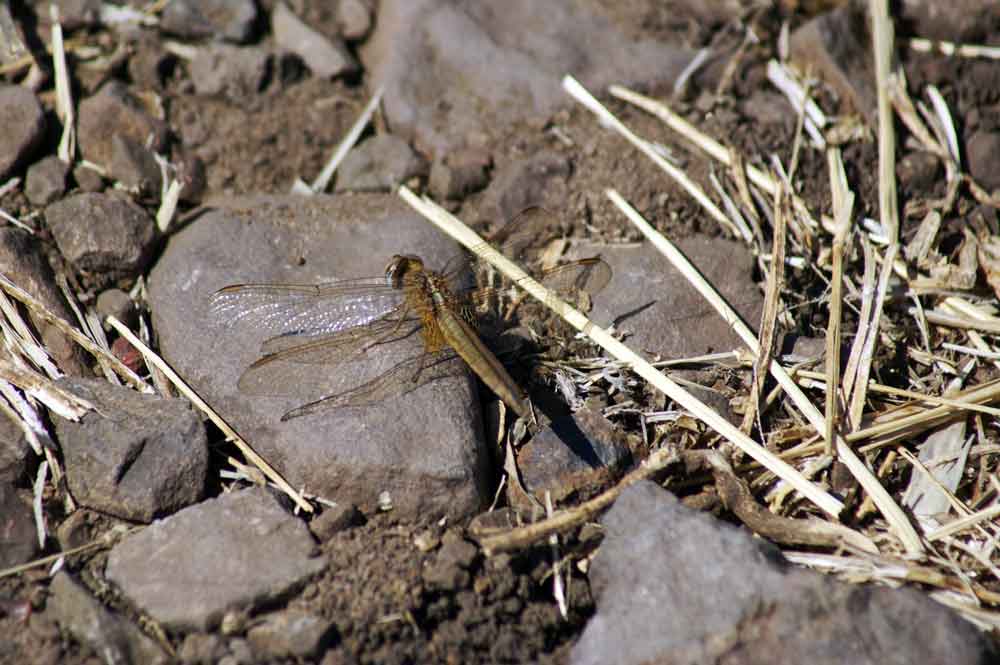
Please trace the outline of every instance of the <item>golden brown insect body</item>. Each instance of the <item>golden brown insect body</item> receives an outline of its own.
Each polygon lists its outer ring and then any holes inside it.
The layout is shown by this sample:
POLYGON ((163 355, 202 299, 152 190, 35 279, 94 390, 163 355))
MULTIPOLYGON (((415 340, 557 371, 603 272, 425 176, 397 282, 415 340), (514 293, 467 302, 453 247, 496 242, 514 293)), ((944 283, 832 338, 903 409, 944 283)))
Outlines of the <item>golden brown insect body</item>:
POLYGON ((529 411, 520 388, 495 356, 483 343, 464 315, 464 308, 458 304, 449 289, 447 279, 436 273, 425 269, 421 258, 411 255, 395 255, 386 268, 386 280, 392 287, 403 289, 408 304, 422 321, 421 332, 426 350, 433 354, 448 345, 461 357, 486 385, 520 416, 526 416, 529 411))

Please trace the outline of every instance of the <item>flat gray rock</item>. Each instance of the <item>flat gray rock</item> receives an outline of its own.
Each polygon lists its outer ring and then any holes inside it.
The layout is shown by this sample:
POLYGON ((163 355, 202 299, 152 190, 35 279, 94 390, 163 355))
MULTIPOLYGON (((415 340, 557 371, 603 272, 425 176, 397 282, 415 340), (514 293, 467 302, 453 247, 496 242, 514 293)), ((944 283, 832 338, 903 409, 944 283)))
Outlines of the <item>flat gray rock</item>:
POLYGON ((305 524, 283 510, 266 489, 250 488, 203 502, 153 524, 114 547, 108 558, 106 574, 134 604, 168 629, 181 631, 214 629, 228 610, 250 609, 279 600, 324 568, 326 559, 313 556, 316 546, 305 524))
POLYGON ((847 662, 857 665, 924 663, 972 664, 990 662, 987 643, 980 632, 956 614, 915 590, 843 584, 819 574, 787 565, 777 549, 749 533, 682 506, 676 498, 652 482, 644 481, 625 490, 602 520, 607 535, 592 563, 590 579, 597 609, 573 649, 570 660, 573 665, 658 663, 663 665, 719 662, 734 663, 837 665, 847 662))
POLYGON ((306 365, 295 381, 260 387, 268 395, 246 395, 236 390, 239 377, 261 354, 261 343, 273 334, 209 315, 209 297, 219 288, 237 282, 317 283, 335 279, 383 275, 386 262, 396 253, 419 253, 431 267, 442 267, 459 249, 392 195, 346 195, 335 197, 265 197, 229 202, 226 209, 213 210, 172 237, 150 280, 150 301, 161 350, 168 360, 292 485, 341 502, 355 504, 368 513, 376 508, 380 493, 387 490, 396 509, 404 518, 468 515, 491 497, 486 487, 488 455, 482 436, 475 381, 459 361, 451 374, 375 405, 328 410, 282 422, 279 417, 292 408, 361 383, 423 349, 415 336, 399 344, 381 346, 375 362, 356 362, 341 366, 306 365))
POLYGON ((63 387, 95 404, 98 411, 87 413, 78 423, 54 416, 57 436, 64 455, 68 486, 75 499, 82 505, 133 521, 148 522, 157 516, 171 513, 200 499, 204 492, 208 462, 207 436, 201 419, 186 400, 165 398, 145 394, 98 379, 65 379, 60 383, 63 387))
MULTIPOLYGON (((742 341, 661 254, 645 242, 638 248, 616 247, 579 248, 580 256, 598 253, 613 269, 613 277, 596 302, 590 317, 602 326, 615 323, 617 330, 630 333, 625 342, 633 349, 670 360, 742 348, 742 341)), ((729 240, 698 235, 679 240, 676 245, 742 316, 751 329, 758 329, 763 299, 752 279, 753 258, 743 245, 729 240)))
POLYGON ((520 120, 546 118, 559 106, 571 106, 571 99, 561 90, 560 79, 570 73, 595 92, 612 83, 649 85, 673 81, 694 55, 678 46, 633 37, 590 4, 577 0, 518 0, 496 3, 467 0, 386 0, 380 3, 375 31, 362 48, 361 57, 370 75, 369 88, 386 87, 382 105, 389 125, 431 159, 470 143, 469 139, 520 120))
POLYGON ((101 654, 105 663, 142 663, 157 664, 171 662, 166 653, 136 626, 106 608, 80 583, 65 572, 59 572, 52 581, 46 611, 79 642, 89 645, 95 652, 101 654))

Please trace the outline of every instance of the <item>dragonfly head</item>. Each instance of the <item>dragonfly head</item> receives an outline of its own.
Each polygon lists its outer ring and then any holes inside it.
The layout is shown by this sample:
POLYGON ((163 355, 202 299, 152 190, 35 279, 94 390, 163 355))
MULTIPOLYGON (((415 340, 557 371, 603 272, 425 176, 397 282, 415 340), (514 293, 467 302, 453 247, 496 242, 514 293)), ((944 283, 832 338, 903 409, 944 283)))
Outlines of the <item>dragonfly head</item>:
POLYGON ((416 272, 423 271, 424 268, 422 259, 414 255, 394 255, 385 268, 385 277, 387 285, 400 289, 403 285, 404 276, 409 272, 416 272))

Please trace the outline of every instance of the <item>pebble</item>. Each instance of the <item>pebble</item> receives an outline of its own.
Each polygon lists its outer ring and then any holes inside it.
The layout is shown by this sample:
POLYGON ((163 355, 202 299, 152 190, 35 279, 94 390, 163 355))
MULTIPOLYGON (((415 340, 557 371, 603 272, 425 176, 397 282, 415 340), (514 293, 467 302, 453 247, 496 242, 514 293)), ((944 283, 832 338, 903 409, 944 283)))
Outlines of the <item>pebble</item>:
POLYGON ((0 181, 4 181, 29 159, 44 138, 46 126, 44 113, 40 103, 32 91, 24 87, 16 85, 0 85, 0 125, 3 129, 3 139, 0 143, 0 181))

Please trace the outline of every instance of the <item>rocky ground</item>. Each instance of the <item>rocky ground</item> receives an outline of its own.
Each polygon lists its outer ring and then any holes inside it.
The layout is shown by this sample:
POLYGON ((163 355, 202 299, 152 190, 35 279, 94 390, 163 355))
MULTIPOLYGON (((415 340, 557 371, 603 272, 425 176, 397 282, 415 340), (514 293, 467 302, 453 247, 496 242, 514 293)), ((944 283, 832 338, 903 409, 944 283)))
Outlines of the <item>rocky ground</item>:
MULTIPOLYGON (((460 250, 392 191, 401 183, 431 196, 484 233, 494 233, 533 205, 554 216, 532 239, 531 265, 600 254, 612 280, 580 306, 649 359, 691 361, 670 374, 737 427, 749 407, 753 371, 724 353, 742 347, 739 339, 625 221, 604 192, 612 186, 679 247, 754 327, 759 329, 775 231, 771 196, 747 188, 648 113, 606 94, 612 83, 641 89, 761 169, 792 169, 791 186, 816 219, 833 216, 828 155, 801 132, 799 113, 768 79, 768 61, 781 57, 812 78, 810 93, 831 119, 816 134, 840 146, 859 228, 846 259, 845 348, 862 327, 865 272, 866 239, 880 236, 876 87, 868 15, 848 3, 591 1, 338 0, 330 3, 170 0, 147 6, 58 1, 69 87, 61 92, 48 6, 0 6, 0 128, 0 272, 40 304, 4 307, 0 437, 0 662, 323 662, 624 662, 989 662, 995 655, 1000 583, 996 576, 996 412, 960 412, 895 442, 863 438, 865 460, 923 535, 915 555, 842 466, 810 448, 805 420, 775 396, 746 430, 848 506, 837 524, 710 431, 531 302, 483 320, 482 334, 532 400, 539 422, 525 426, 457 360, 436 367, 434 376, 375 402, 281 420, 288 409, 372 379, 422 348, 415 335, 348 365, 294 363, 254 385, 239 379, 274 334, 297 330, 296 316, 336 316, 287 307, 279 315, 235 322, 211 297, 223 285, 264 281, 303 284, 380 275, 392 254, 418 254, 434 269, 452 265, 460 250), (704 211, 689 193, 561 89, 565 73, 577 78, 721 205, 720 189, 755 227, 746 237, 704 211), (110 315, 135 331, 289 483, 283 492, 236 446, 105 320, 110 315), (617 496, 558 534, 505 545, 489 538, 543 517, 547 500, 560 514, 617 496), (382 104, 323 192, 291 194, 296 180, 312 183, 377 90, 382 104), (963 460, 921 491, 910 479, 914 454, 933 468, 940 458, 963 460), (977 510, 985 515, 965 541, 930 533, 977 510), (43 308, 87 332, 83 343, 39 312, 43 308), (642 462, 671 461, 641 481, 642 462)), ((897 60, 914 100, 934 85, 954 120, 960 161, 950 161, 946 128, 924 141, 913 125, 898 122, 897 177, 907 278, 888 297, 871 375, 882 385, 932 394, 997 378, 990 343, 1000 326, 919 325, 909 306, 931 309, 950 296, 994 300, 1000 171, 1000 59, 921 52, 909 36, 982 44, 1000 43, 1000 12, 987 1, 950 5, 912 1, 895 14, 897 60), (987 352, 975 366, 947 343, 980 344, 987 352)), ((819 369, 830 312, 831 233, 790 225, 778 359, 819 369)), ((865 428, 889 407, 869 394, 865 428)))

